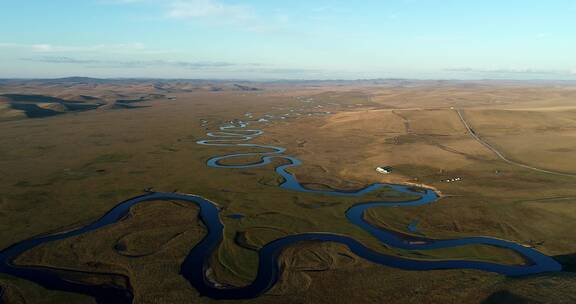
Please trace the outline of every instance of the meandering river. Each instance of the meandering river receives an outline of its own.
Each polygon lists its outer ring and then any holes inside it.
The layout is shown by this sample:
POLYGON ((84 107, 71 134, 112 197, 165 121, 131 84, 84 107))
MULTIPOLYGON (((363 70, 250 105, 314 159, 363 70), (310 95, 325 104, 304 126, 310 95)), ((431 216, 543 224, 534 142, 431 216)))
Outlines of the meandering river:
POLYGON ((345 245, 355 254, 371 262, 407 270, 462 269, 473 269, 494 272, 509 276, 520 276, 561 270, 561 265, 553 259, 532 248, 504 240, 487 237, 475 237, 440 240, 416 236, 406 236, 377 227, 364 220, 364 212, 370 208, 382 206, 392 207, 419 206, 434 203, 440 196, 431 189, 414 189, 408 186, 376 183, 354 191, 322 190, 307 189, 286 169, 301 165, 301 161, 285 154, 286 148, 246 143, 256 137, 262 135, 264 131, 248 128, 248 123, 237 121, 220 126, 219 131, 207 133, 210 139, 197 141, 202 145, 257 148, 260 152, 236 153, 213 157, 206 162, 209 167, 224 169, 243 169, 268 165, 274 158, 282 158, 289 163, 275 168, 275 172, 284 178, 280 186, 286 190, 334 196, 357 197, 359 202, 347 210, 345 215, 348 220, 388 246, 409 250, 427 250, 468 245, 490 245, 512 250, 525 258, 527 265, 506 265, 487 262, 460 260, 437 260, 431 261, 410 259, 379 253, 348 236, 328 233, 307 233, 288 236, 268 243, 258 251, 259 265, 256 279, 248 286, 233 288, 216 287, 205 275, 209 265, 209 258, 218 248, 223 236, 223 225, 217 204, 199 196, 188 194, 165 192, 153 192, 132 198, 120 203, 100 218, 92 223, 74 230, 24 240, 0 251, 0 272, 34 282, 48 289, 79 293, 94 297, 98 303, 132 303, 133 297, 131 290, 109 285, 91 285, 75 282, 65 278, 57 269, 44 267, 15 265, 13 260, 23 253, 42 244, 65 239, 94 231, 122 220, 134 205, 152 201, 175 200, 196 204, 200 209, 199 217, 208 229, 207 235, 193 247, 182 264, 180 274, 204 296, 216 299, 244 299, 258 297, 275 285, 281 273, 277 260, 283 249, 298 242, 310 240, 333 242, 345 245), (361 196, 386 187, 418 197, 412 201, 392 202, 362 202, 361 196), (248 156, 259 156, 260 161, 244 165, 222 165, 223 160, 240 159, 248 156))

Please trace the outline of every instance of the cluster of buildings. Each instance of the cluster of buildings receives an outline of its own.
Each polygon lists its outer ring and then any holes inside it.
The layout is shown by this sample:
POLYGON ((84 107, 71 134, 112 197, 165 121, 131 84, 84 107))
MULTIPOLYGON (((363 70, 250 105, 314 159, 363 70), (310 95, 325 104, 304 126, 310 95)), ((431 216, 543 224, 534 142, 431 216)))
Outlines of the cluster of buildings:
POLYGON ((453 182, 457 182, 462 180, 462 178, 458 177, 450 179, 448 179, 444 180, 444 182, 450 183, 453 182))

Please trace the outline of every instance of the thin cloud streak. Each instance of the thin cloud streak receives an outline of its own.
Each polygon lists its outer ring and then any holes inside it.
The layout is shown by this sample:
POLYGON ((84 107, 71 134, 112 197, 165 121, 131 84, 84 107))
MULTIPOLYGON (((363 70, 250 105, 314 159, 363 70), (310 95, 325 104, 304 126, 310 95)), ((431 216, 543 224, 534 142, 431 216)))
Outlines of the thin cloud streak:
POLYGON ((265 32, 274 31, 283 28, 286 24, 287 17, 279 16, 272 16, 272 18, 266 18, 257 12, 253 6, 241 4, 227 4, 218 0, 167 0, 163 1, 159 0, 112 0, 111 3, 128 5, 141 4, 153 4, 158 6, 163 10, 163 14, 166 18, 185 21, 198 21, 211 26, 231 26, 237 29, 254 32, 265 32))
POLYGON ((239 64, 227 62, 219 62, 201 61, 197 62, 181 61, 151 60, 109 60, 87 59, 80 59, 68 57, 64 57, 44 56, 45 57, 21 58, 20 60, 25 61, 38 62, 56 64, 77 64, 97 66, 107 67, 128 68, 143 68, 163 66, 197 70, 198 69, 207 69, 222 68, 236 66, 254 66, 258 64, 239 64))
POLYGON ((140 43, 112 44, 84 45, 86 46, 68 46, 48 44, 41 43, 37 44, 6 43, 0 43, 0 48, 20 49, 33 52, 42 53, 115 53, 119 54, 128 53, 159 53, 159 51, 153 50, 149 50, 144 44, 140 43))
POLYGON ((113 68, 120 69, 135 69, 158 68, 162 67, 173 68, 191 71, 212 72, 225 72, 233 74, 270 75, 290 75, 294 77, 313 76, 324 75, 328 71, 317 69, 293 68, 275 67, 257 63, 237 63, 218 61, 179 61, 157 60, 110 60, 86 59, 58 56, 45 56, 41 57, 20 58, 21 61, 51 64, 70 65, 79 65, 89 69, 113 68))
POLYGON ((251 8, 247 6, 235 5, 228 5, 212 0, 179 0, 177 1, 172 1, 170 4, 169 16, 175 18, 203 18, 210 17, 229 18, 233 20, 244 20, 253 19, 255 14, 251 8))

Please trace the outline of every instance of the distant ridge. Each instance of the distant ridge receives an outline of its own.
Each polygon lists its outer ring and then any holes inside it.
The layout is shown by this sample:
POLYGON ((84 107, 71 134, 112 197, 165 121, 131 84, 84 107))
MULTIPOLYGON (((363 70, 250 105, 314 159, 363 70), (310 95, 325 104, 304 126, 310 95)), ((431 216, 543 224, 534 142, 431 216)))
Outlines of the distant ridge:
MULTIPOLYGON (((537 79, 531 80, 495 79, 462 80, 456 79, 426 79, 382 78, 349 80, 343 79, 279 79, 257 80, 223 79, 208 79, 160 78, 100 78, 76 76, 56 78, 46 78, 14 79, 8 78, 0 79, 0 85, 28 84, 51 85, 125 85, 150 84, 155 85, 157 90, 163 90, 162 85, 186 84, 197 85, 227 85, 243 91, 259 91, 258 84, 278 84, 301 85, 345 85, 349 84, 372 85, 423 85, 454 84, 477 85, 493 84, 508 85, 522 84, 545 85, 576 85, 576 80, 541 80, 537 79)), ((215 86, 213 91, 219 91, 219 87, 215 86)))

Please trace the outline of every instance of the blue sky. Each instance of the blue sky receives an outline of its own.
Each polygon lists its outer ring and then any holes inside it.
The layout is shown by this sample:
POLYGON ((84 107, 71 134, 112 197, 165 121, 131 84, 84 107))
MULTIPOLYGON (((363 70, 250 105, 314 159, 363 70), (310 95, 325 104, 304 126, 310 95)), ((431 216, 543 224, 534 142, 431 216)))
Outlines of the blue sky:
POLYGON ((237 1, 223 0, 0 0, 0 77, 59 77, 72 76, 113 77, 203 78, 275 79, 434 78, 459 78, 576 79, 576 0, 359 0, 355 1, 301 0, 280 1, 268 0, 237 1))

